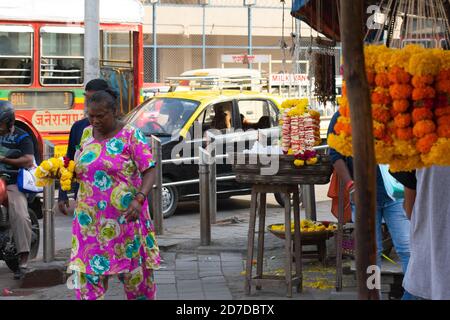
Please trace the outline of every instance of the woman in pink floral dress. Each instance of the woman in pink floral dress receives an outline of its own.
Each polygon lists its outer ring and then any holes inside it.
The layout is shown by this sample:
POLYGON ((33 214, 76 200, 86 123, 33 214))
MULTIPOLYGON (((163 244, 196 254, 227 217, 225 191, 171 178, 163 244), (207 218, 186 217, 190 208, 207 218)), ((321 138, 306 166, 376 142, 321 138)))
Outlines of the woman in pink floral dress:
POLYGON ((71 259, 69 268, 74 272, 77 299, 87 299, 91 300, 103 298, 107 288, 108 276, 117 275, 123 284, 128 299, 155 299, 156 287, 153 281, 153 270, 159 267, 160 260, 159 251, 155 238, 154 230, 148 210, 147 196, 154 182, 154 163, 150 149, 142 132, 118 120, 116 101, 109 91, 101 91, 94 94, 88 101, 88 117, 91 125, 84 130, 80 145, 75 156, 76 166, 75 170, 77 179, 80 183, 77 206, 74 212, 71 259))

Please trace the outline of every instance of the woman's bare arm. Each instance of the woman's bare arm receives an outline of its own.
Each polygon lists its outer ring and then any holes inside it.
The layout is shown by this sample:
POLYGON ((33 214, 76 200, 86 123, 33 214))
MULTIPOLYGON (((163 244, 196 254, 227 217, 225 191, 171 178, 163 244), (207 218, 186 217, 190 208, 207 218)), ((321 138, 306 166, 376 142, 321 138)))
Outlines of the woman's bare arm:
POLYGON ((413 209, 415 201, 416 195, 416 190, 405 187, 404 188, 404 205, 403 203, 404 209, 409 220, 410 219, 411 219, 413 209))

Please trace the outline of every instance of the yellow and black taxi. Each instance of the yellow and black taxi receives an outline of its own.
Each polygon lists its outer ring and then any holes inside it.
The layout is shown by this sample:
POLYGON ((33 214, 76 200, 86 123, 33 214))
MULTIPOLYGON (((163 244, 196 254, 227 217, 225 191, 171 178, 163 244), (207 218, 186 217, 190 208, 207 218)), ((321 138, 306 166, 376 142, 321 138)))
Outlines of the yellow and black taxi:
MULTIPOLYGON (((214 129, 224 137, 254 133, 258 129, 270 129, 277 130, 280 116, 279 110, 282 100, 276 96, 257 92, 234 90, 195 90, 193 91, 176 91, 158 95, 147 101, 128 115, 127 121, 136 127, 142 130, 145 135, 149 137, 153 135, 161 139, 163 160, 188 158, 198 154, 198 146, 205 146, 206 140, 206 132, 214 129)), ((179 201, 194 200, 199 197, 198 183, 190 185, 163 187, 163 217, 168 217, 174 214, 179 201)), ((198 165, 192 161, 184 161, 180 163, 163 163, 163 183, 198 179, 198 165)), ((218 197, 223 198, 251 193, 249 187, 241 185, 233 180, 217 181, 217 191, 218 197)), ((217 177, 232 175, 231 165, 217 163, 217 177)))

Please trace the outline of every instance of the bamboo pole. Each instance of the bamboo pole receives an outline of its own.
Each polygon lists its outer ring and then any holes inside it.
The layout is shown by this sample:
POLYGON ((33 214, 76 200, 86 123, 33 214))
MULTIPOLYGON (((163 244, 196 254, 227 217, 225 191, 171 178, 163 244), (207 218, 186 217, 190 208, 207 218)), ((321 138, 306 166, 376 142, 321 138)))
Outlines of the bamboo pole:
POLYGON ((363 17, 364 8, 362 0, 341 0, 341 26, 340 24, 344 64, 344 77, 347 87, 347 94, 350 106, 352 130, 352 140, 354 159, 354 171, 356 203, 356 224, 355 228, 356 250, 356 268, 358 288, 358 298, 366 300, 380 300, 379 289, 369 289, 368 284, 369 277, 373 274, 367 274, 368 267, 376 264, 375 216, 376 204, 376 165, 374 152, 373 129, 369 89, 365 69, 363 46, 364 32, 363 28, 364 24, 363 17))

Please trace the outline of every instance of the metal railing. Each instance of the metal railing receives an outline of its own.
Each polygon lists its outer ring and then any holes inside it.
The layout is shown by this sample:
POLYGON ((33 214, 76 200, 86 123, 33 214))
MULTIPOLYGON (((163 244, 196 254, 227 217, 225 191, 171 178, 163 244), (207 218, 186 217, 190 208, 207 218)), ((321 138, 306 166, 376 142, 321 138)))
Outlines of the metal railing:
MULTIPOLYGON (((55 193, 55 185, 54 180, 51 185, 44 187, 43 194, 44 199, 43 230, 44 237, 43 246, 44 244, 43 253, 43 257, 45 263, 50 262, 54 260, 55 254, 55 244, 54 221, 53 212, 55 193)), ((44 160, 54 157, 54 146, 49 140, 44 140, 44 160)))
POLYGON ((153 155, 156 161, 156 171, 155 184, 152 189, 151 196, 152 194, 152 208, 154 216, 155 231, 157 235, 163 235, 163 217, 162 212, 163 208, 162 197, 162 161, 161 163, 162 155, 162 150, 161 141, 157 137, 153 136, 151 138, 151 143, 153 155))
MULTIPOLYGON (((228 154, 215 155, 215 147, 211 153, 199 146, 199 156, 174 159, 170 159, 162 160, 161 141, 152 135, 151 142, 154 159, 156 163, 157 178, 152 190, 153 206, 153 212, 155 224, 155 231, 157 235, 163 234, 163 218, 162 187, 174 187, 186 185, 199 184, 200 204, 200 243, 204 246, 210 245, 211 241, 211 225, 216 223, 217 201, 217 192, 216 181, 228 181, 237 179, 235 175, 217 177, 216 170, 216 159, 222 159, 229 158, 228 154), (164 164, 172 164, 198 161, 199 171, 199 178, 165 183, 162 182, 162 168, 164 164)), ((314 186, 306 185, 303 186, 304 192, 303 201, 305 208, 307 218, 316 220, 315 192, 314 186)), ((208 144, 216 142, 217 137, 210 133, 207 134, 208 144)), ((314 147, 316 151, 329 149, 328 145, 314 147)), ((262 135, 258 133, 258 138, 262 135)))
MULTIPOLYGON (((236 180, 236 175, 216 177, 216 159, 230 158, 228 154, 215 155, 215 151, 210 152, 199 146, 200 156, 178 159, 162 160, 162 151, 161 140, 154 136, 151 136, 151 143, 153 155, 156 162, 156 173, 155 182, 150 196, 151 200, 155 230, 157 235, 163 235, 163 214, 162 191, 163 187, 187 185, 199 183, 200 199, 200 239, 201 245, 206 246, 211 245, 211 224, 216 224, 217 198, 216 182, 221 181, 236 180), (162 174, 162 164, 182 162, 188 160, 199 160, 199 178, 182 181, 163 183, 162 174)), ((53 210, 54 205, 55 187, 53 182, 52 185, 44 187, 44 248, 43 252, 44 258, 44 262, 50 262, 54 260, 55 254, 55 240, 53 210)), ((50 141, 44 140, 44 159, 48 159, 54 156, 54 146, 50 141)), ((314 186, 311 187, 310 194, 309 207, 313 208, 315 216, 314 186)), ((208 144, 214 143, 216 139, 215 135, 208 133, 208 144)), ((328 149, 328 146, 319 146, 314 149, 319 150, 328 149)), ((313 209, 306 209, 308 218, 308 211, 313 209)), ((309 218, 313 217, 310 213, 309 218)), ((258 133, 258 137, 262 136, 258 133)))

